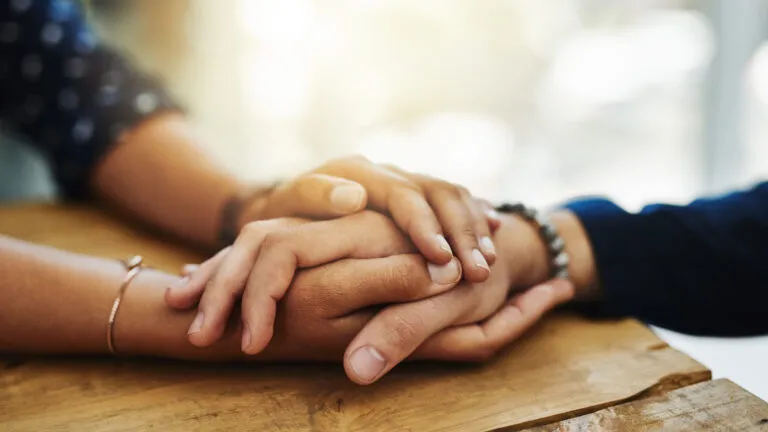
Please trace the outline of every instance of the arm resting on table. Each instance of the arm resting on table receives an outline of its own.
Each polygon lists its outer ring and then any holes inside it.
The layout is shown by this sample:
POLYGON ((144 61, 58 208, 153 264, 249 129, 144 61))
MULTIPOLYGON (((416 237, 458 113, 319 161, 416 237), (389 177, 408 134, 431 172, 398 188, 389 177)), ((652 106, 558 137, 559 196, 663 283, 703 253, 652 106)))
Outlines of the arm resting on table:
POLYGON ((687 333, 728 336, 763 334, 768 333, 766 310, 768 303, 768 182, 751 189, 712 199, 700 199, 686 206, 651 205, 634 215, 605 200, 583 200, 570 203, 566 207, 578 216, 586 231, 592 246, 602 293, 601 310, 610 314, 635 316, 652 324, 687 333))
MULTIPOLYGON (((110 310, 118 289, 126 273, 124 266, 119 262, 73 254, 47 247, 34 245, 0 236, 0 352, 23 354, 107 354, 106 327, 110 310)), ((182 312, 172 311, 165 306, 163 296, 166 288, 176 277, 145 268, 132 282, 125 293, 116 321, 115 332, 116 349, 122 354, 167 357, 195 360, 224 360, 240 358, 240 337, 232 332, 219 343, 207 349, 200 349, 189 344, 185 334, 194 316, 195 310, 182 312)))

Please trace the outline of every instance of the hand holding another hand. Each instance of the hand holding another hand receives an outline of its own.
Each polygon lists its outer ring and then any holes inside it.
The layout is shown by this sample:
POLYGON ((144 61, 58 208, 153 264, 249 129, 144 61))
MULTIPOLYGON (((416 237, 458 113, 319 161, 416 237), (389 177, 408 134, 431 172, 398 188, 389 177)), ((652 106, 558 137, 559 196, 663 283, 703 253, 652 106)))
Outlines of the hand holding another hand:
POLYGON ((454 255, 459 258, 465 279, 479 283, 488 278, 496 253, 491 234, 498 225, 498 216, 489 204, 474 199, 466 188, 424 175, 409 173, 397 168, 373 163, 360 156, 337 159, 262 194, 246 209, 241 218, 241 228, 253 221, 287 217, 301 217, 315 220, 333 218, 351 214, 367 208, 389 216, 400 229, 406 233, 416 248, 428 261, 442 265, 447 264, 454 255))
MULTIPOLYGON (((251 332, 250 343, 267 346, 255 359, 270 360, 335 360, 344 355, 345 369, 352 380, 361 384, 373 383, 406 358, 446 360, 481 360, 489 357, 532 325, 546 311, 571 298, 573 289, 567 282, 556 281, 527 290, 508 299, 510 288, 516 285, 517 275, 529 264, 520 250, 502 247, 490 279, 482 283, 460 282, 461 270, 455 259, 442 266, 427 263, 388 218, 373 212, 362 213, 335 220, 309 223, 298 219, 275 220, 253 225, 242 242, 251 247, 244 255, 263 254, 256 243, 268 246, 263 267, 242 265, 238 271, 222 270, 227 262, 246 262, 231 258, 235 248, 225 250, 195 271, 186 286, 169 291, 166 297, 167 304, 177 308, 191 308, 199 301, 199 310, 204 317, 202 326, 189 337, 199 345, 209 345, 223 334, 238 294, 226 289, 233 280, 246 281, 241 313, 245 325, 251 332), (291 286, 280 302, 261 292, 265 277, 287 281, 291 286), (263 316, 261 308, 252 305, 266 299, 277 313, 274 336, 268 326, 276 315, 263 316), (333 260, 328 264, 316 267, 318 260, 333 260)), ((524 222, 506 217, 495 238, 521 237, 524 222)))

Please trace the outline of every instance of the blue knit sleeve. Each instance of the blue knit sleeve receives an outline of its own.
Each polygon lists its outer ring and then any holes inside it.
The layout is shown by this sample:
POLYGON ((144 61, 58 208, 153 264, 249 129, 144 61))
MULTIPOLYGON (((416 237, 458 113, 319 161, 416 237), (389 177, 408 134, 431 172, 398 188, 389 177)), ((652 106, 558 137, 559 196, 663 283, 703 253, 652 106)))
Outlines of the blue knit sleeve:
POLYGON ((580 218, 589 236, 594 252, 604 298, 599 308, 607 314, 634 316, 653 324, 687 333, 726 336, 764 334, 768 332, 768 182, 747 191, 741 191, 717 198, 697 200, 687 206, 651 205, 635 215, 604 199, 586 199, 571 202, 565 206, 580 218))

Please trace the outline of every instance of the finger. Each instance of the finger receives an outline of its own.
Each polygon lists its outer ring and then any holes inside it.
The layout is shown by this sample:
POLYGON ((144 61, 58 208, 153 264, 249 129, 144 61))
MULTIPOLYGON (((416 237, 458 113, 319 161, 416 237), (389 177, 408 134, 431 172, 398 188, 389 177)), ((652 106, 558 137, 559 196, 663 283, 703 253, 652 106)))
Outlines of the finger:
POLYGON ((429 261, 439 264, 445 264, 449 262, 452 252, 437 218, 418 185, 406 178, 392 171, 362 159, 346 159, 334 162, 318 169, 319 172, 346 178, 357 182, 368 191, 368 207, 389 214, 399 227, 408 234, 418 249, 429 261))
POLYGON ((502 221, 501 216, 496 210, 494 205, 489 201, 485 199, 479 198, 475 198, 475 202, 481 207, 486 217, 491 232, 495 232, 501 225, 502 221))
POLYGON ((342 178, 324 174, 314 173, 301 176, 287 183, 278 186, 270 195, 261 218, 266 219, 290 216, 302 216, 317 219, 323 219, 336 217, 357 212, 365 208, 367 204, 367 194, 365 188, 356 182, 342 178))
POLYGON ((199 269, 200 265, 196 264, 185 264, 182 268, 182 269, 181 273, 182 277, 188 277, 192 275, 192 273, 193 273, 199 269))
POLYGON ((408 243, 385 216, 372 212, 364 212, 342 218, 303 225, 292 230, 268 234, 264 240, 250 276, 242 303, 243 334, 242 349, 246 354, 256 354, 263 350, 272 337, 277 302, 284 296, 292 281, 297 268, 308 268, 346 258, 380 258, 411 249, 408 243))
POLYGON ((446 292, 455 286, 461 278, 461 265, 455 257, 446 266, 426 262, 420 254, 402 254, 383 258, 357 260, 351 259, 339 261, 298 273, 291 287, 291 294, 302 299, 302 304, 312 304, 324 318, 335 318, 345 316, 361 309, 387 304, 411 302, 446 292))
POLYGON ((451 245, 461 259, 464 266, 465 276, 469 281, 480 282, 485 281, 490 273, 489 263, 494 264, 496 257, 495 247, 490 236, 492 226, 500 225, 500 221, 496 222, 489 222, 488 216, 484 213, 484 207, 466 189, 426 175, 409 173, 397 167, 391 166, 386 166, 389 170, 410 180, 421 186, 429 204, 435 213, 445 233, 449 237, 451 245))
POLYGON ((443 185, 432 185, 428 196, 431 207, 435 209, 439 220, 444 229, 451 246, 461 261, 465 279, 472 282, 481 282, 487 279, 490 274, 490 267, 484 255, 480 250, 473 216, 464 201, 461 192, 453 186, 447 187, 443 185))
POLYGON ((166 289, 165 298, 165 302, 169 307, 177 309, 189 309, 198 303, 203 293, 205 286, 231 248, 227 247, 219 252, 214 256, 200 265, 186 265, 196 267, 193 271, 189 272, 182 278, 177 281, 166 289))
POLYGON ((418 348, 413 358, 454 361, 486 361, 502 348, 517 339, 539 321, 543 315, 557 306, 573 298, 574 290, 570 282, 560 279, 553 279, 517 295, 498 311, 484 322, 449 328, 435 335, 418 348))
POLYGON ((192 344, 202 347, 209 346, 221 338, 236 301, 241 296, 258 253, 259 247, 268 233, 305 223, 301 220, 285 218, 248 223, 220 264, 205 285, 198 309, 198 314, 188 330, 189 339, 192 344))
POLYGON ((371 384, 379 379, 396 365, 410 355, 420 345, 431 336, 449 325, 456 320, 461 311, 450 307, 447 303, 452 294, 470 285, 462 285, 441 296, 432 297, 412 303, 400 304, 388 307, 377 314, 360 332, 350 344, 345 353, 344 360, 345 371, 353 382, 363 385, 371 384))
POLYGON ((486 214, 483 210, 483 206, 476 201, 468 192, 462 194, 463 200, 471 215, 473 220, 474 229, 478 245, 484 257, 489 265, 493 265, 496 259, 496 250, 491 236, 491 232, 486 214))

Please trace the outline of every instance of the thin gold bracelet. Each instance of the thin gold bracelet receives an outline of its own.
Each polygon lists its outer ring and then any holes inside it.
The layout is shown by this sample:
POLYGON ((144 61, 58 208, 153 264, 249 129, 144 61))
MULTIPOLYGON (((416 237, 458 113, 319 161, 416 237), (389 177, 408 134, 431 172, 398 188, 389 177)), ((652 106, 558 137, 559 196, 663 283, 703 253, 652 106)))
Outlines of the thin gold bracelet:
POLYGON ((107 325, 107 345, 110 353, 116 356, 118 355, 114 341, 114 328, 117 314, 124 294, 127 288, 134 279, 142 270, 143 257, 137 255, 127 261, 123 262, 127 272, 119 288, 111 309, 107 325))

